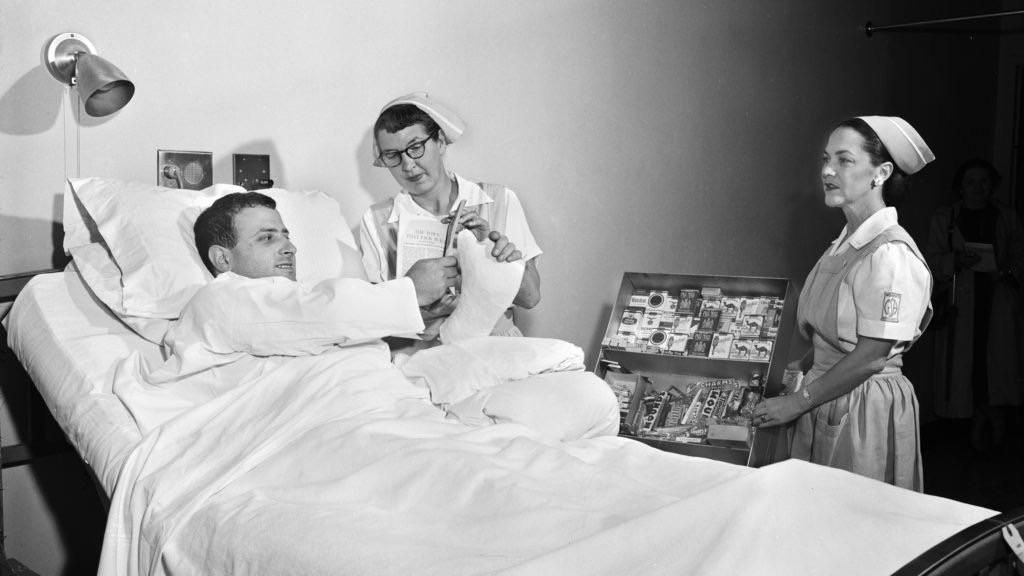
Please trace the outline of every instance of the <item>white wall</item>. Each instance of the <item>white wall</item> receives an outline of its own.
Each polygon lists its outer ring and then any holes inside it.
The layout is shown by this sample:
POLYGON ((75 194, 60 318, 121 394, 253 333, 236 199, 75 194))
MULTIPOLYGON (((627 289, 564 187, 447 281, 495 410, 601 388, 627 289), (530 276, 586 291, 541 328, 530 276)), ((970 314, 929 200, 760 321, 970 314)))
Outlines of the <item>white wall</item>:
MULTIPOLYGON (((40 53, 53 34, 80 31, 136 82, 135 100, 108 119, 81 118, 80 174, 155 182, 157 148, 213 151, 216 181, 229 181, 232 152, 270 153, 276 184, 293 189, 321 189, 337 199, 353 227, 366 206, 396 191, 386 171, 370 167, 370 125, 383 102, 410 90, 425 89, 452 105, 469 122, 469 132, 449 151, 455 168, 469 177, 509 184, 519 193, 542 248, 543 302, 525 317, 528 334, 568 339, 593 353, 623 271, 789 276, 802 279, 825 244, 841 228, 841 216, 821 207, 817 178, 819 152, 827 127, 847 116, 866 113, 900 114, 917 125, 944 162, 975 144, 991 142, 991 120, 973 121, 983 106, 967 106, 952 123, 945 101, 956 75, 987 55, 985 43, 965 44, 950 36, 863 34, 862 25, 933 16, 939 2, 905 2, 897 9, 880 0, 859 2, 704 0, 328 0, 114 1, 6 0, 0 7, 0 274, 48 267, 60 249, 59 221, 63 178, 76 172, 74 116, 64 112, 65 91, 40 66, 40 53)), ((921 189, 945 187, 953 167, 938 166, 924 174, 921 189)), ((935 201, 926 199, 910 219, 914 233, 935 201)), ((970 104, 986 95, 961 97, 970 104)))

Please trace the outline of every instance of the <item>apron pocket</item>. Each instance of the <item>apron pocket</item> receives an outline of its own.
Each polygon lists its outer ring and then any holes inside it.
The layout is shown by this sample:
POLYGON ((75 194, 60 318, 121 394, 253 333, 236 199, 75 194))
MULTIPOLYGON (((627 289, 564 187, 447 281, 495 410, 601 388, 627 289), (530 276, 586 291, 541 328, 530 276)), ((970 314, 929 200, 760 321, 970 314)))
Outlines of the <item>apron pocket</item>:
POLYGON ((819 410, 815 423, 814 438, 811 453, 811 462, 832 467, 835 457, 836 449, 839 443, 839 439, 847 426, 849 416, 848 409, 848 402, 843 402, 841 417, 838 409, 837 402, 832 402, 827 410, 819 410), (835 416, 839 416, 837 422, 833 424, 835 416))

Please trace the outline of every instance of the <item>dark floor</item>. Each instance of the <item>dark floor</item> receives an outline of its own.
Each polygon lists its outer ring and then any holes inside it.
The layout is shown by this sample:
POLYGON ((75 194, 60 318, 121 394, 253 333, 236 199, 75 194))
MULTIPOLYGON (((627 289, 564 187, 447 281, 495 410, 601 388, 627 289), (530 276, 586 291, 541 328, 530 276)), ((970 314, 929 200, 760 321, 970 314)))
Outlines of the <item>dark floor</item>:
POLYGON ((1024 508, 1024 411, 1018 409, 1004 413, 1003 433, 993 432, 993 426, 987 422, 980 427, 969 419, 940 419, 922 425, 922 445, 925 492, 997 510, 1001 512, 1024 508))

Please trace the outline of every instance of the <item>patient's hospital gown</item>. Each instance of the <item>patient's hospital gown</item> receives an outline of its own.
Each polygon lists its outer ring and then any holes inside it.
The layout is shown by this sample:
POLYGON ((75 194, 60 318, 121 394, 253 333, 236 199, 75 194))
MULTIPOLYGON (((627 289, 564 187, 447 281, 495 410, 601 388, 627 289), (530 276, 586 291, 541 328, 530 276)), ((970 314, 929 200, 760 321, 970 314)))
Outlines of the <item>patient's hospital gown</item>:
POLYGON ((424 330, 413 282, 406 278, 374 285, 360 280, 341 278, 324 281, 311 287, 283 278, 248 278, 225 272, 198 291, 166 333, 164 343, 167 360, 159 366, 149 366, 138 356, 128 358, 118 371, 113 390, 131 412, 144 433, 185 410, 204 403, 238 384, 250 381, 280 366, 289 357, 321 354, 329 351, 347 355, 346 368, 374 370, 390 366, 389 348, 379 339, 388 335, 412 335, 424 330))

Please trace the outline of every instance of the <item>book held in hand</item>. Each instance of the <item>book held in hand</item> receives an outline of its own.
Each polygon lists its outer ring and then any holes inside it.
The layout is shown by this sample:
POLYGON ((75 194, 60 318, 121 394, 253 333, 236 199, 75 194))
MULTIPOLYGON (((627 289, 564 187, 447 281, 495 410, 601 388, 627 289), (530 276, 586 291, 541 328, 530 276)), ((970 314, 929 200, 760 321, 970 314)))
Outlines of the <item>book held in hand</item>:
POLYGON ((405 217, 400 219, 397 234, 396 277, 403 277, 414 263, 421 259, 438 258, 444 254, 448 226, 438 220, 426 218, 405 217))

